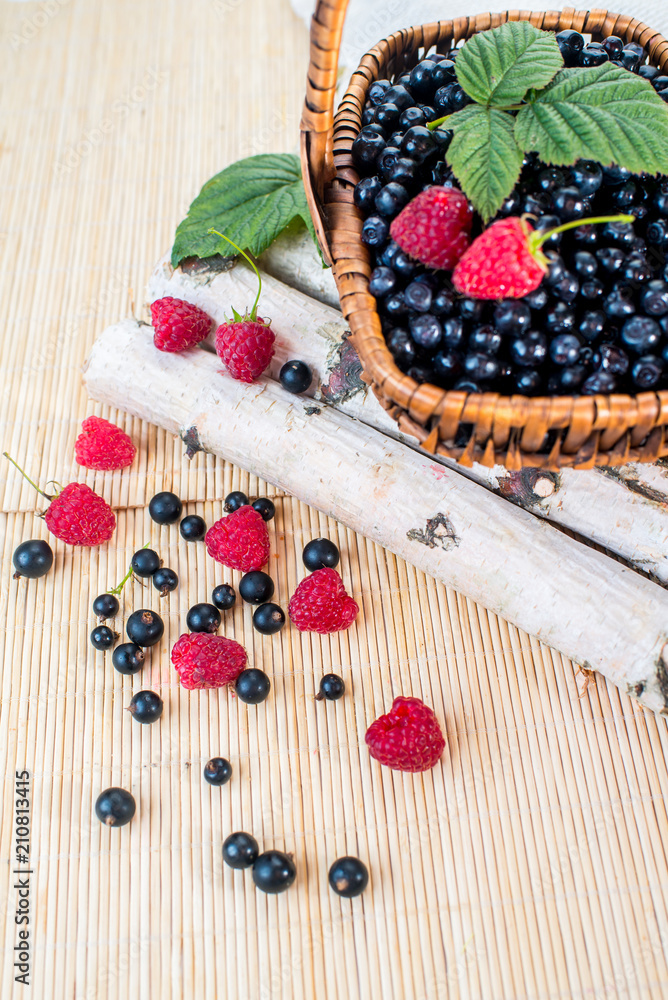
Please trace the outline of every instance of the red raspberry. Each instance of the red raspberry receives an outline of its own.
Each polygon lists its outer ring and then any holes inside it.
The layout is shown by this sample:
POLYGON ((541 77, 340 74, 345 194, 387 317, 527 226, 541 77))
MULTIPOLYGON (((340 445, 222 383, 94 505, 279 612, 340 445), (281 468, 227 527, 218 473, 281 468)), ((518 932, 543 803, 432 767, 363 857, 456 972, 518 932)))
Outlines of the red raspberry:
POLYGON ((325 634, 349 628, 359 613, 359 606, 346 592, 340 575, 333 568, 322 568, 303 579, 295 591, 289 603, 289 617, 299 631, 309 631, 325 634))
POLYGON ((256 317, 255 319, 243 318, 221 324, 216 331, 216 351, 233 378, 241 382, 251 383, 264 372, 271 361, 275 336, 268 322, 256 317))
POLYGON ((117 470, 131 465, 136 455, 136 449, 128 435, 118 427, 104 419, 93 415, 88 417, 83 421, 82 430, 75 442, 75 458, 77 463, 86 468, 104 471, 117 470))
POLYGON ((180 636, 172 649, 171 660, 179 676, 179 681, 183 687, 190 690, 222 687, 235 680, 246 667, 247 655, 243 647, 235 641, 222 636, 213 635, 206 633, 187 633, 180 636))
POLYGON ((207 337, 211 329, 213 321, 204 311, 189 302, 168 296, 153 302, 150 308, 154 330, 154 344, 161 351, 175 353, 181 352, 198 344, 207 337))
POLYGON ((538 288, 548 270, 548 263, 539 246, 547 234, 535 232, 523 218, 513 217, 496 221, 478 237, 457 264, 452 277, 455 288, 464 295, 479 299, 520 298, 538 288))
POLYGON ((45 514, 45 521, 48 528, 54 535, 68 544, 90 546, 98 545, 110 539, 116 526, 116 518, 110 506, 88 486, 80 483, 71 483, 63 488, 61 492, 52 500, 45 514))
POLYGON ((213 524, 206 533, 205 542, 209 555, 217 561, 233 569, 238 569, 244 573, 254 570, 258 570, 268 562, 270 548, 269 536, 265 521, 260 514, 250 506, 244 506, 221 518, 213 524))
POLYGON ((391 224, 390 235, 410 256, 435 269, 451 270, 469 246, 473 212, 471 206, 462 192, 455 188, 434 186, 422 191, 408 203, 391 224))
POLYGON ((396 697, 389 713, 378 718, 368 729, 365 738, 371 756, 381 763, 393 769, 410 772, 418 772, 428 770, 436 764, 445 747, 445 740, 434 712, 419 699, 410 697, 396 697))

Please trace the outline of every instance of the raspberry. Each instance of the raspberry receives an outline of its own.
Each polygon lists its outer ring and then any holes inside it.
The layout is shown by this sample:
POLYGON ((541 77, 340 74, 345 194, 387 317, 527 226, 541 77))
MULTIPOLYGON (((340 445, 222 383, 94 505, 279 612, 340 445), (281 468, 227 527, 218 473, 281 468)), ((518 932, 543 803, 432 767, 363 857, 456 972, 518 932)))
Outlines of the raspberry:
POLYGON ((234 379, 247 383, 251 383, 264 372, 271 361, 275 336, 268 323, 257 316, 255 319, 243 318, 221 324, 216 331, 216 349, 217 353, 234 379))
POLYGON ((95 546, 109 540, 114 532, 116 521, 115 515, 105 500, 97 495, 87 485, 79 483, 70 483, 51 501, 45 515, 45 521, 48 528, 54 535, 66 543, 74 545, 95 546))
POLYGON ((243 647, 235 641, 227 638, 206 633, 187 633, 180 636, 172 649, 171 659, 182 686, 190 690, 197 689, 218 688, 233 682, 246 667, 247 655, 243 647))
POLYGON ((217 561, 233 569, 237 569, 245 573, 254 570, 258 570, 268 562, 270 547, 268 530, 262 517, 252 506, 244 506, 216 521, 208 531, 205 537, 205 542, 209 555, 217 561))
POLYGON ((435 269, 451 270, 469 246, 473 212, 467 198, 457 188, 433 186, 421 192, 407 204, 394 220, 390 228, 391 237, 410 256, 435 269))
POLYGON ((470 297, 481 299, 520 298, 537 289, 548 270, 546 257, 540 252, 538 238, 542 242, 546 234, 535 234, 536 239, 531 240, 534 231, 524 219, 513 217, 495 222, 477 238, 458 263, 452 277, 456 290, 470 297))
POLYGON ((136 449, 128 435, 118 427, 106 420, 96 416, 89 416, 83 421, 82 430, 75 442, 75 458, 77 463, 86 468, 104 471, 117 470, 131 465, 136 455, 136 449))
POLYGON ((325 634, 350 628, 359 611, 359 606, 346 592, 340 575, 333 568, 322 568, 314 572, 299 584, 289 603, 289 617, 299 631, 310 631, 325 634))
POLYGON ((365 739, 371 755, 382 764, 394 769, 409 772, 418 772, 428 770, 436 764, 445 747, 445 740, 434 712, 419 699, 410 697, 396 697, 389 713, 381 716, 368 728, 365 739))
POLYGON ((150 308, 154 330, 154 344, 161 351, 175 353, 194 347, 207 337, 212 327, 212 319, 200 308, 188 302, 168 296, 153 302, 150 308))

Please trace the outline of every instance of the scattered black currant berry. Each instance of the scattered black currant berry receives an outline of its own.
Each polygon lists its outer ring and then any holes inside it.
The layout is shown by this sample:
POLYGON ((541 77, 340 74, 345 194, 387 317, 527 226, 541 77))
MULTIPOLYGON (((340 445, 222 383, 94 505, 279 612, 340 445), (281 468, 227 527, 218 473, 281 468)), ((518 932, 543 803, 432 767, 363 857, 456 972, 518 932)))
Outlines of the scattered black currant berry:
POLYGON ((148 690, 137 692, 132 698, 128 710, 136 721, 142 724, 150 724, 158 720, 161 716, 163 712, 163 702, 159 695, 152 691, 148 690))
POLYGON ((149 513, 152 519, 157 523, 163 525, 167 525, 175 523, 181 517, 182 509, 182 502, 174 493, 166 491, 157 494, 153 496, 149 503, 149 513))
POLYGON ((167 567, 161 567, 153 574, 152 581, 154 586, 159 592, 162 597, 173 591, 178 587, 179 579, 175 571, 167 567))
POLYGON ((142 647, 150 647, 159 642, 164 633, 164 624, 162 619, 158 614, 147 609, 141 609, 131 614, 126 625, 126 633, 131 641, 142 647))
POLYGON ((259 845, 253 836, 247 833, 241 831, 230 834, 225 840, 222 849, 223 860, 230 867, 237 870, 251 867, 257 859, 259 854, 259 845))
POLYGON ((212 603, 219 609, 225 611, 233 607, 236 601, 236 593, 233 587, 228 584, 222 584, 213 589, 212 596, 212 603))
POLYGON ((198 515, 188 515, 181 520, 179 528, 181 536, 187 541, 199 541, 205 538, 207 528, 204 519, 198 515))
POLYGON ((90 634, 90 641, 94 648, 99 651, 105 651, 111 649, 119 636, 105 625, 99 625, 94 628, 90 634))
POLYGON ((242 671, 238 676, 235 685, 236 694, 243 703, 255 705, 261 703, 267 698, 270 691, 271 685, 269 677, 262 671, 256 668, 249 668, 242 671))
POLYGON ((320 682, 318 694, 315 696, 317 701, 324 699, 334 701, 340 699, 343 695, 345 691, 345 681, 339 676, 332 673, 323 676, 320 682))
POLYGON ((136 577, 145 578, 152 577, 160 566, 161 562, 159 555, 153 549, 143 548, 134 553, 131 560, 131 568, 136 577))
POLYGON ((103 621, 106 619, 115 617, 118 614, 120 607, 118 599, 112 594, 108 593, 104 593, 95 598, 92 606, 94 614, 103 621))
POLYGON ((242 598, 246 603, 255 604, 261 604, 270 600, 274 592, 274 584, 270 576, 262 571, 256 570, 247 573, 242 577, 239 583, 239 592, 242 598))
POLYGON ((100 793, 95 804, 95 813, 98 819, 105 825, 111 827, 119 827, 128 824, 135 814, 136 804, 132 795, 124 789, 117 787, 111 787, 100 793))
POLYGON ((112 663, 115 669, 120 673, 126 675, 136 674, 144 666, 145 656, 144 650, 140 646, 133 642, 129 642, 118 645, 114 650, 112 654, 112 663))
POLYGON ((230 763, 227 759, 220 757, 216 757, 209 760, 204 767, 204 778, 210 785, 219 786, 226 784, 230 780, 232 773, 232 767, 230 763))
POLYGON ((305 392, 309 387, 312 381, 312 374, 310 369, 304 362, 297 360, 292 360, 283 365, 279 374, 279 380, 284 389, 293 394, 299 394, 305 392))
POLYGON ((308 570, 313 571, 323 568, 334 568, 338 565, 340 557, 339 551, 336 545, 328 539, 322 538, 318 538, 308 542, 303 551, 303 560, 304 564, 308 570))
POLYGON ((186 620, 187 628, 192 632, 202 632, 213 633, 217 632, 220 627, 221 621, 221 616, 219 611, 214 605, 206 603, 198 603, 189 609, 186 620))
POLYGON ((13 553, 13 564, 15 569, 14 578, 24 577, 30 579, 34 579, 44 576, 52 567, 54 558, 52 549, 46 541, 36 539, 32 539, 21 543, 13 553))
POLYGON ((264 635, 273 635, 283 628, 286 620, 284 611, 281 607, 274 603, 263 603, 253 612, 253 627, 260 633, 264 635))
POLYGON ((263 520, 268 521, 272 520, 275 515, 275 505, 269 498, 258 498, 253 502, 252 507, 262 516, 263 520))
POLYGON ((253 865, 252 874, 254 882, 257 888, 266 893, 277 894, 286 890, 294 883, 296 876, 296 868, 291 856, 280 851, 270 850, 259 855, 253 865))
POLYGON ((336 860, 330 868, 328 878, 330 886, 336 894, 345 898, 352 898, 361 894, 368 885, 369 878, 368 869, 362 861, 355 857, 347 856, 336 860))
POLYGON ((240 491, 233 491, 226 496, 224 502, 224 510, 229 513, 233 512, 249 504, 249 499, 247 495, 240 491))

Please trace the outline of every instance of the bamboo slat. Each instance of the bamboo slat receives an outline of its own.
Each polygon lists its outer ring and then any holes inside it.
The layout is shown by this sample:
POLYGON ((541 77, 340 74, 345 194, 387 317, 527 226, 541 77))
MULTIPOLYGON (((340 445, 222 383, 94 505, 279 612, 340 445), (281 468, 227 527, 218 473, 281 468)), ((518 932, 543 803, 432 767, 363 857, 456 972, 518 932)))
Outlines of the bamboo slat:
MULTIPOLYGON (((223 580, 239 580, 148 517, 147 501, 158 489, 174 489, 210 523, 231 488, 263 494, 264 485, 233 466, 199 454, 189 464, 180 443, 147 424, 98 408, 130 431, 140 450, 128 473, 80 475, 118 509, 118 530, 111 544, 92 554, 55 544, 56 568, 41 582, 10 580, 11 553, 20 539, 46 536, 31 494, 7 465, 0 466, 0 771, 3 775, 0 836, 0 994, 4 1000, 179 1000, 186 995, 209 1000, 397 1000, 661 997, 666 995, 668 733, 663 719, 645 712, 598 678, 581 697, 571 664, 504 622, 290 496, 276 496, 277 519, 270 524, 278 595, 284 603, 303 573, 299 553, 308 538, 329 534, 342 549, 342 576, 363 611, 351 632, 322 638, 286 630, 271 640, 252 632, 249 609, 236 607, 224 625, 272 675, 273 695, 254 711, 223 693, 185 693, 174 682, 167 647, 184 628, 186 610, 223 580), (168 634, 141 675, 124 679, 88 644, 92 597, 120 578, 134 549, 150 541, 179 573, 183 584, 163 605, 168 634), (418 694, 433 705, 448 732, 448 750, 436 770, 420 777, 391 773, 370 761, 362 740, 366 726, 400 692, 418 694), (31 986, 14 983, 13 773, 25 766, 32 774, 31 986), (266 846, 285 847, 295 853, 299 880, 282 898, 260 896, 246 876, 222 866, 221 841, 233 829, 248 829, 266 846), (356 902, 340 901, 326 885, 329 863, 344 852, 360 855, 371 868, 370 889, 356 902), (139 813, 124 830, 104 831, 92 814, 97 792, 114 782, 133 789, 139 813), (141 687, 161 691, 166 709, 159 725, 139 728, 123 709, 141 687), (352 693, 337 704, 316 704, 312 695, 326 669, 342 673, 352 693), (235 777, 221 790, 203 784, 202 764, 218 752, 230 756, 235 777)), ((44 482, 78 477, 71 453, 80 421, 92 409, 81 389, 80 366, 98 332, 132 310, 143 316, 143 285, 202 181, 242 154, 295 148, 308 52, 307 34, 284 0, 193 0, 188 4, 65 1, 0 4, 2 123, 0 159, 0 443, 44 482)), ((125 609, 156 598, 136 583, 124 596, 125 609)))

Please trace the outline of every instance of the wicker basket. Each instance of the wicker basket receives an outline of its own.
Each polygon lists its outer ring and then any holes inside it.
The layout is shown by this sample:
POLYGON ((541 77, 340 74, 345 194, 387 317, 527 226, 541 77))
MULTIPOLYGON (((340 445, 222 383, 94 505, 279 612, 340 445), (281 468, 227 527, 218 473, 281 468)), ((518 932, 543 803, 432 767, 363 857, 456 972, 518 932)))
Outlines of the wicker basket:
POLYGON ((335 118, 333 109, 341 34, 348 0, 319 0, 312 22, 309 76, 301 128, 303 176, 320 245, 333 269, 343 310, 368 383, 402 429, 416 436, 426 450, 447 455, 468 466, 474 461, 490 466, 497 463, 514 470, 525 466, 551 469, 654 461, 668 454, 668 391, 577 397, 544 397, 502 396, 497 393, 468 394, 418 383, 398 369, 385 343, 374 298, 369 294, 370 257, 361 239, 362 217, 353 202, 353 189, 359 178, 352 163, 351 146, 359 130, 368 87, 374 80, 410 69, 431 48, 444 52, 461 40, 509 20, 527 20, 537 27, 557 31, 571 27, 599 39, 612 33, 647 47, 652 62, 664 69, 668 64, 668 41, 637 19, 603 10, 548 12, 511 11, 458 18, 401 30, 378 43, 362 60, 352 79, 335 118))

